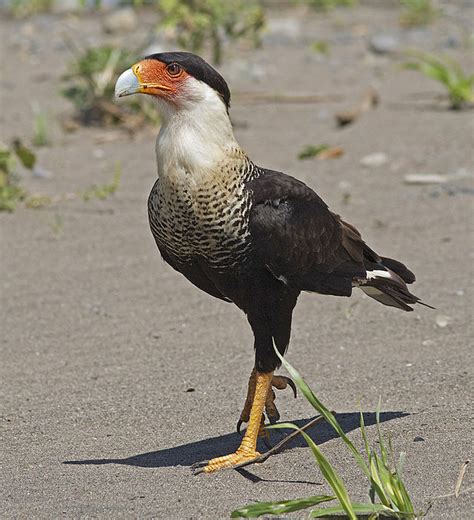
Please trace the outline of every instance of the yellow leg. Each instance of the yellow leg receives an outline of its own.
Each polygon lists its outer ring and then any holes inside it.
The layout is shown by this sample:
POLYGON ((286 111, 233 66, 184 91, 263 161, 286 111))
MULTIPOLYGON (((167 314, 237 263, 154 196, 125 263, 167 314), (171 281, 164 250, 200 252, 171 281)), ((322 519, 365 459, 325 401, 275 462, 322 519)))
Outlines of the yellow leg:
MULTIPOLYGON (((256 446, 262 419, 262 415, 267 397, 268 392, 271 387, 273 372, 267 373, 262 373, 255 371, 255 390, 251 407, 249 420, 245 435, 239 447, 235 453, 225 456, 212 459, 208 463, 201 471, 208 473, 214 472, 224 468, 230 468, 243 462, 254 459, 260 454, 256 451, 256 446)), ((250 383, 249 385, 249 393, 250 391, 250 383)))
POLYGON ((256 370, 254 367, 249 378, 247 394, 245 402, 244 407, 240 415, 240 418, 237 424, 237 430, 239 433, 241 424, 249 421, 251 408, 253 403, 255 393, 256 383, 256 370))
MULTIPOLYGON (((278 390, 282 390, 290 386, 296 399, 296 387, 293 381, 289 378, 285 376, 273 375, 266 399, 265 406, 265 411, 270 423, 274 424, 279 420, 280 415, 275 404, 275 393, 272 389, 272 386, 278 390)), ((256 371, 254 367, 251 373, 249 380, 246 400, 237 425, 237 430, 239 433, 242 423, 248 422, 250 417, 250 412, 255 392, 256 380, 256 371)), ((266 430, 261 429, 260 436, 262 436, 268 433, 266 430)))

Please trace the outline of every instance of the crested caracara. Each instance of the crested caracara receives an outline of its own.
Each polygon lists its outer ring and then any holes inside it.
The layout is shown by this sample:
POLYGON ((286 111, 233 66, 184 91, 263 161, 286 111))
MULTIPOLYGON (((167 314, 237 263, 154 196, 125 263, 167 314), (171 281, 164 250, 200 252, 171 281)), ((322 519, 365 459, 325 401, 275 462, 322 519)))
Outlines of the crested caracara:
POLYGON ((207 461, 199 466, 198 472, 210 473, 223 468, 232 467, 257 457, 256 445, 265 411, 271 423, 279 419, 272 387, 282 389, 292 382, 273 373, 280 363, 273 346, 283 355, 289 344, 293 309, 301 291, 349 297, 354 288, 359 288, 372 298, 385 305, 408 311, 421 300, 408 291, 407 284, 415 281, 415 275, 399 261, 381 256, 368 246, 355 228, 330 211, 322 199, 304 183, 286 174, 255 165, 235 139, 229 114, 230 90, 221 75, 197 55, 184 52, 168 52, 149 56, 131 67, 119 77, 115 89, 117 98, 143 92, 155 98, 162 118, 162 124, 156 143, 158 177, 148 198, 148 211, 151 230, 163 259, 200 289, 221 300, 234 303, 245 313, 254 335, 255 365, 250 377, 246 402, 238 423, 249 423, 242 441, 235 453, 207 461))

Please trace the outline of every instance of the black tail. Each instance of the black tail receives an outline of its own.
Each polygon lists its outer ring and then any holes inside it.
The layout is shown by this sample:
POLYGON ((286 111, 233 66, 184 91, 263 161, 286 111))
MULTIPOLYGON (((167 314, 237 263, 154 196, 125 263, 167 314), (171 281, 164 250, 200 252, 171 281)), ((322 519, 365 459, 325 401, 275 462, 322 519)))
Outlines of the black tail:
POLYGON ((415 281, 415 275, 404 265, 396 260, 382 257, 380 262, 376 264, 372 262, 367 267, 367 272, 366 279, 362 280, 358 280, 357 285, 369 296, 383 304, 388 306, 392 306, 407 311, 413 311, 412 305, 418 303, 427 307, 433 308, 423 302, 409 291, 407 285, 415 281))
POLYGON ((392 271, 400 277, 406 284, 410 284, 415 282, 416 278, 413 272, 408 269, 405 265, 398 261, 390 258, 381 257, 381 261, 382 265, 392 271))

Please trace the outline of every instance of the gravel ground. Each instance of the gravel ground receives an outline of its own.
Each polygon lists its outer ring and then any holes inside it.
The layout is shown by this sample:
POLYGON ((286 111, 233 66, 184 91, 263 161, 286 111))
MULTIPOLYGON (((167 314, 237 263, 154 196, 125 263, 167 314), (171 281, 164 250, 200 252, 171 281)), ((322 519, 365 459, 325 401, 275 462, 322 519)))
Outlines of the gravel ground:
MULTIPOLYGON (((190 464, 232 451, 239 444, 235 429, 253 360, 251 333, 241 312, 198 291, 161 261, 147 226, 146 197, 155 179, 154 136, 146 129, 132 137, 117 130, 85 129, 65 135, 56 119, 69 108, 58 92, 69 54, 64 44, 65 33, 87 44, 138 42, 151 26, 145 13, 134 33, 105 36, 98 18, 39 16, 26 21, 0 20, 2 39, 1 113, 0 120, 2 140, 31 135, 33 101, 50 115, 53 145, 38 151, 40 165, 54 175, 48 179, 24 175, 22 181, 30 191, 54 194, 82 191, 92 184, 108 182, 118 160, 124 172, 118 193, 104 201, 68 201, 43 210, 18 209, 14 214, 0 214, 1 240, 0 504, 1 518, 225 518, 236 507, 253 501, 299 497, 330 492, 301 441, 263 465, 242 472, 228 471, 209 476, 192 477, 190 464)), ((350 437, 360 446, 359 405, 373 426, 376 404, 381 395, 383 430, 391 435, 396 452, 406 451, 405 479, 416 506, 422 510, 432 503, 427 519, 465 520, 471 517, 474 486, 469 466, 458 499, 453 492, 461 465, 472 456, 472 341, 473 111, 451 112, 437 99, 438 85, 412 72, 401 71, 394 56, 368 51, 370 38, 391 33, 397 48, 418 47, 438 52, 445 50, 472 70, 472 53, 462 46, 462 27, 473 13, 467 4, 427 30, 400 31, 396 10, 367 7, 320 16, 274 10, 262 50, 233 50, 222 70, 236 96, 231 112, 239 141, 256 163, 293 174, 317 190, 331 208, 360 229, 367 242, 379 252, 406 262, 419 277, 413 291, 437 309, 418 307, 411 314, 384 307, 358 293, 349 299, 303 294, 296 310, 288 359, 299 369, 323 402, 336 411, 350 437), (239 92, 339 95, 341 100, 310 104, 260 103, 239 102, 239 92), (378 107, 344 130, 336 129, 333 114, 356 103, 372 84, 382 97, 378 107), (324 143, 341 146, 346 153, 340 159, 297 161, 302 145, 324 143), (446 175, 446 185, 407 185, 406 174, 446 175), (373 153, 385 153, 385 165, 365 168, 360 160, 373 153), (330 56, 318 56, 309 46, 317 38, 330 42, 330 56)), ((317 426, 311 434, 343 476, 353 499, 364 500, 368 489, 342 442, 325 426, 317 426)), ((283 420, 305 421, 313 411, 301 396, 296 401, 285 391, 277 396, 283 420)))

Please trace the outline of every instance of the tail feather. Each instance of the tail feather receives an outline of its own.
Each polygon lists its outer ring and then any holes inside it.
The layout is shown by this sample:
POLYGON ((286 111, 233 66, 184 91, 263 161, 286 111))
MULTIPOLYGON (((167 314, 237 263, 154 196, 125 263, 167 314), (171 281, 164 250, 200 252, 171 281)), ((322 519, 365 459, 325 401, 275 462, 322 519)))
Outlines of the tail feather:
POLYGON ((415 282, 416 278, 413 272, 410 271, 405 265, 398 261, 390 258, 385 257, 381 257, 381 261, 382 265, 397 274, 405 283, 410 284, 415 282))
POLYGON ((358 279, 355 284, 369 296, 374 299, 385 305, 395 307, 405 311, 413 311, 413 308, 409 305, 420 304, 433 309, 431 306, 424 303, 416 296, 409 291, 406 284, 414 282, 415 278, 414 274, 401 263, 392 259, 382 257, 380 263, 376 266, 371 265, 367 270, 365 279, 358 279))

